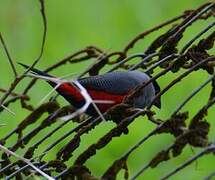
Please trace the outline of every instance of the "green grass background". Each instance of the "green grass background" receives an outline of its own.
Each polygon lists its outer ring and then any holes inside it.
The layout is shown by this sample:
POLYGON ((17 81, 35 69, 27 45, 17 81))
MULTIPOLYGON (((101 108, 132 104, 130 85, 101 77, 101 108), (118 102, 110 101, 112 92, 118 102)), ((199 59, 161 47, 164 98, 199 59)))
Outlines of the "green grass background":
MULTIPOLYGON (((180 14, 185 10, 196 8, 207 1, 203 0, 122 0, 118 1, 114 0, 93 0, 89 1, 79 0, 74 1, 66 0, 46 0, 45 4, 48 23, 48 30, 44 54, 40 62, 37 67, 41 69, 45 68, 76 51, 81 49, 89 45, 94 45, 108 51, 117 51, 123 49, 128 42, 138 34, 164 21, 180 14)), ((14 61, 18 61, 29 64, 35 60, 39 53, 43 27, 39 10, 40 6, 37 0, 0 0, 0 28, 14 61)), ((97 176, 101 175, 112 162, 140 139, 153 129, 154 125, 145 118, 139 118, 134 123, 129 126, 129 134, 115 139, 107 146, 98 152, 97 155, 88 160, 86 164, 91 169, 93 174, 97 176)), ((162 110, 154 109, 158 113, 157 117, 165 119, 172 113, 180 102, 196 87, 208 77, 207 73, 203 71, 198 71, 189 76, 162 97, 162 110)), ((132 174, 142 167, 159 151, 167 147, 174 141, 172 136, 165 134, 163 135, 155 136, 138 149, 128 160, 129 172, 132 174)), ((174 176, 170 179, 200 179, 214 170, 214 164, 215 158, 211 155, 207 155, 174 176)), ((158 179, 199 151, 200 149, 194 149, 194 154, 189 146, 187 146, 184 150, 182 155, 167 162, 161 164, 154 169, 150 169, 138 179, 158 179)), ((11 105, 10 109, 16 113, 15 117, 5 112, 1 113, 0 119, 0 123, 6 123, 5 127, 1 129, 0 137, 1 137, 16 126, 29 112, 20 108, 20 102, 11 105)), ((115 125, 110 122, 104 122, 104 123, 82 138, 81 146, 68 163, 71 166, 75 157, 92 143, 94 143, 103 135, 115 125)), ((13 78, 13 75, 7 61, 6 55, 0 45, 0 88, 8 88, 13 78)), ((189 109, 191 118, 196 113, 199 108, 206 103, 211 87, 207 87, 183 108, 184 111, 189 109)), ((39 105, 39 100, 50 91, 50 87, 46 83, 41 81, 33 89, 30 93, 35 107, 39 105)), ((93 62, 88 61, 80 65, 72 65, 64 66, 52 73, 59 76, 71 73, 80 73, 93 62)), ((183 46, 186 41, 193 36, 208 24, 208 22, 200 21, 187 30, 183 39, 179 46, 183 46)), ((155 37, 154 36, 165 31, 158 31, 137 44, 129 53, 139 52, 143 51, 155 37)), ((57 133, 42 145, 36 152, 38 154, 50 143, 77 124, 71 123, 57 133)), ((213 141, 215 137, 214 120, 214 107, 212 107, 206 119, 211 123, 210 138, 213 141)), ((158 81, 161 87, 166 87, 164 86, 182 72, 175 74, 170 73, 158 81)), ((61 142, 54 150, 50 152, 47 158, 54 158, 55 152, 71 138, 61 142)), ((30 81, 27 77, 16 89, 16 92, 22 92, 24 86, 30 81)), ((33 139, 32 143, 44 136, 53 126, 48 129, 42 132, 33 139)), ((9 146, 17 140, 15 136, 7 145, 9 146)), ((122 179, 124 174, 120 173, 117 179, 122 179)), ((20 74, 24 69, 17 67, 20 74)), ((34 125, 24 131, 27 132, 35 126, 34 125)), ((61 100, 62 105, 67 105, 65 101, 61 100)), ((19 150, 17 153, 22 154, 24 150, 19 150)))

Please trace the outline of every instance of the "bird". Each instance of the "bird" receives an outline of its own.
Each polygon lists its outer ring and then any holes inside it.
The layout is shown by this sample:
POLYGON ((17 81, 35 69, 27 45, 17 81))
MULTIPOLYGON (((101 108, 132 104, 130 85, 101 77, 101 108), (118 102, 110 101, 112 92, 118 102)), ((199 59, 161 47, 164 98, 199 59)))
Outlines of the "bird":
MULTIPOLYGON (((97 101, 101 101, 96 104, 101 113, 103 113, 110 109, 110 108, 123 102, 124 99, 138 86, 146 82, 150 79, 150 75, 140 71, 134 70, 132 71, 119 71, 109 72, 104 74, 86 77, 77 79, 78 81, 86 90, 90 96, 92 100, 97 101), (113 103, 107 103, 108 101, 113 103)), ((56 90, 59 94, 75 108, 78 109, 84 105, 86 101, 78 88, 73 84, 69 82, 64 82, 57 87, 56 90)), ((133 103, 134 108, 139 108, 143 109, 151 103, 153 98, 156 94, 160 92, 160 88, 157 82, 153 80, 153 82, 147 85, 143 90, 141 95, 135 99, 134 104, 133 103)), ((85 114, 92 116, 97 116, 99 115, 97 111, 91 103, 86 110, 85 114)), ((35 68, 31 68, 30 71, 41 76, 48 77, 55 77, 35 68)), ((156 107, 161 108, 161 100, 157 99, 154 104, 156 107)), ((57 83, 52 81, 46 80, 54 89, 57 85, 57 83)), ((22 63, 17 63, 26 68, 31 67, 22 63)))

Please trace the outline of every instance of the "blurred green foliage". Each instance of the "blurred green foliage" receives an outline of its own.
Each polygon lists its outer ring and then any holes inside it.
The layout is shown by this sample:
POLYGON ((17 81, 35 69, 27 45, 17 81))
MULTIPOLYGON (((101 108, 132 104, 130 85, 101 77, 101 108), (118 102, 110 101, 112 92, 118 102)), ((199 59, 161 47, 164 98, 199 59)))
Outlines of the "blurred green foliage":
MULTIPOLYGON (((94 0, 88 1, 80 0, 76 1, 64 0, 46 0, 45 2, 48 25, 47 39, 44 54, 40 62, 36 67, 42 69, 73 53, 89 45, 94 45, 109 52, 123 49, 128 42, 138 34, 164 21, 180 14, 185 10, 196 8, 207 1, 203 0, 124 0, 119 1, 113 0, 94 0)), ((33 62, 39 54, 43 27, 39 10, 40 6, 37 0, 0 0, 0 30, 4 36, 8 47, 14 60, 29 64, 33 62)), ((90 159, 87 164, 91 169, 94 174, 99 176, 115 159, 121 155, 141 138, 154 128, 154 125, 145 118, 139 118, 134 123, 129 126, 129 134, 115 139, 105 148, 98 152, 96 156, 90 159)), ((198 71, 191 75, 162 97, 162 107, 157 116, 164 119, 173 112, 179 103, 196 87, 209 76, 203 71, 198 71)), ((135 172, 152 158, 157 152, 166 147, 173 142, 173 138, 169 135, 160 135, 154 137, 140 148, 130 157, 128 162, 130 175, 135 172)), ((174 176, 172 179, 199 179, 214 170, 214 157, 207 155, 190 166, 174 176)), ((178 165, 190 157, 193 153, 190 147, 186 147, 182 155, 167 162, 160 164, 157 168, 148 170, 140 179, 158 179, 178 165)), ((6 123, 5 127, 1 129, 1 137, 11 129, 27 115, 28 111, 24 110, 20 111, 20 103, 18 102, 9 107, 16 113, 15 118, 6 112, 2 113, 0 117, 0 123, 6 123)), ((76 156, 115 125, 110 122, 105 122, 90 133, 82 138, 81 146, 68 163, 69 165, 74 160, 76 156)), ((0 88, 8 88, 13 77, 4 52, 0 45, 0 78, 0 88)), ((209 87, 203 90, 191 101, 187 104, 183 110, 189 110, 191 118, 201 106, 205 104, 210 91, 209 87)), ((34 105, 38 106, 39 101, 51 88, 44 82, 39 82, 30 93, 34 105)), ((66 66, 52 72, 54 74, 60 76, 72 73, 80 73, 93 62, 86 62, 80 65, 66 66)), ((131 52, 142 52, 156 36, 164 31, 165 29, 155 33, 137 44, 131 52)), ((182 44, 192 37, 208 23, 201 20, 186 32, 182 44)), ((210 139, 214 140, 215 136, 214 119, 215 113, 214 108, 211 108, 207 119, 211 124, 210 139)), ((69 124, 38 149, 37 154, 53 140, 76 125, 74 124, 69 124)), ((169 73, 167 76, 159 79, 159 84, 163 87, 178 74, 169 73)), ((48 158, 53 158, 55 153, 66 141, 62 141, 49 155, 48 158)), ((29 81, 28 77, 24 82, 17 87, 16 92, 22 92, 24 86, 29 81)), ((45 131, 40 134, 41 138, 48 131, 45 131)), ((20 73, 24 70, 17 67, 20 73)), ((67 104, 63 99, 61 104, 67 104)), ((121 172, 118 179, 123 177, 121 172)), ((25 132, 30 131, 29 127, 25 132)), ((34 137, 33 142, 37 142, 34 137)), ((18 153, 23 153, 21 149, 18 153)), ((197 152, 198 148, 193 151, 197 152)))

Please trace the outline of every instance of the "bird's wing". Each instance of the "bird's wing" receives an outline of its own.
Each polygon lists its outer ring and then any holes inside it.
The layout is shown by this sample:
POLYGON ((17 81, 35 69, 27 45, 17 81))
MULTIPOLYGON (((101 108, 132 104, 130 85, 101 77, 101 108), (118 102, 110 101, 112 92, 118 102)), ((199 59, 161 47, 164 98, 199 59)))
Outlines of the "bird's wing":
POLYGON ((78 81, 87 89, 91 89, 99 91, 101 91, 113 94, 117 94, 121 95, 129 93, 129 91, 142 83, 144 79, 142 78, 140 78, 133 73, 129 72, 111 72, 113 73, 109 73, 102 75, 94 76, 81 79, 78 81))

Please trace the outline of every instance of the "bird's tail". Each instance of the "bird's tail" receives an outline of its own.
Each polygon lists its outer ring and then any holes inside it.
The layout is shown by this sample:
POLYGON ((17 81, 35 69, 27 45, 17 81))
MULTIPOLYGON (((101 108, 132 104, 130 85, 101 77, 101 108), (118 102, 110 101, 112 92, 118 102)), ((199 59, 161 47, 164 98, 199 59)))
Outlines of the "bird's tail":
MULTIPOLYGON (((30 71, 34 73, 39 75, 48 77, 52 77, 52 76, 42 71, 35 68, 31 68, 30 71)), ((19 62, 17 63, 27 69, 31 67, 27 65, 19 62)))
MULTIPOLYGON (((62 96, 70 103, 75 107, 77 108, 81 108, 78 106, 82 106, 83 105, 79 103, 79 101, 84 102, 85 100, 81 93, 79 89, 71 83, 70 82, 66 82, 62 81, 62 83, 59 81, 60 79, 46 73, 42 71, 35 68, 31 68, 30 71, 31 72, 39 76, 43 76, 44 78, 41 77, 41 79, 43 79, 51 85, 54 89, 55 90, 62 96), (56 82, 55 80, 56 78, 56 82)), ((27 69, 31 67, 22 63, 17 63, 27 69)), ((51 94, 54 91, 50 91, 51 94)), ((37 77, 35 76, 34 76, 32 77, 37 77)), ((47 97, 46 95, 45 99, 47 97)))

